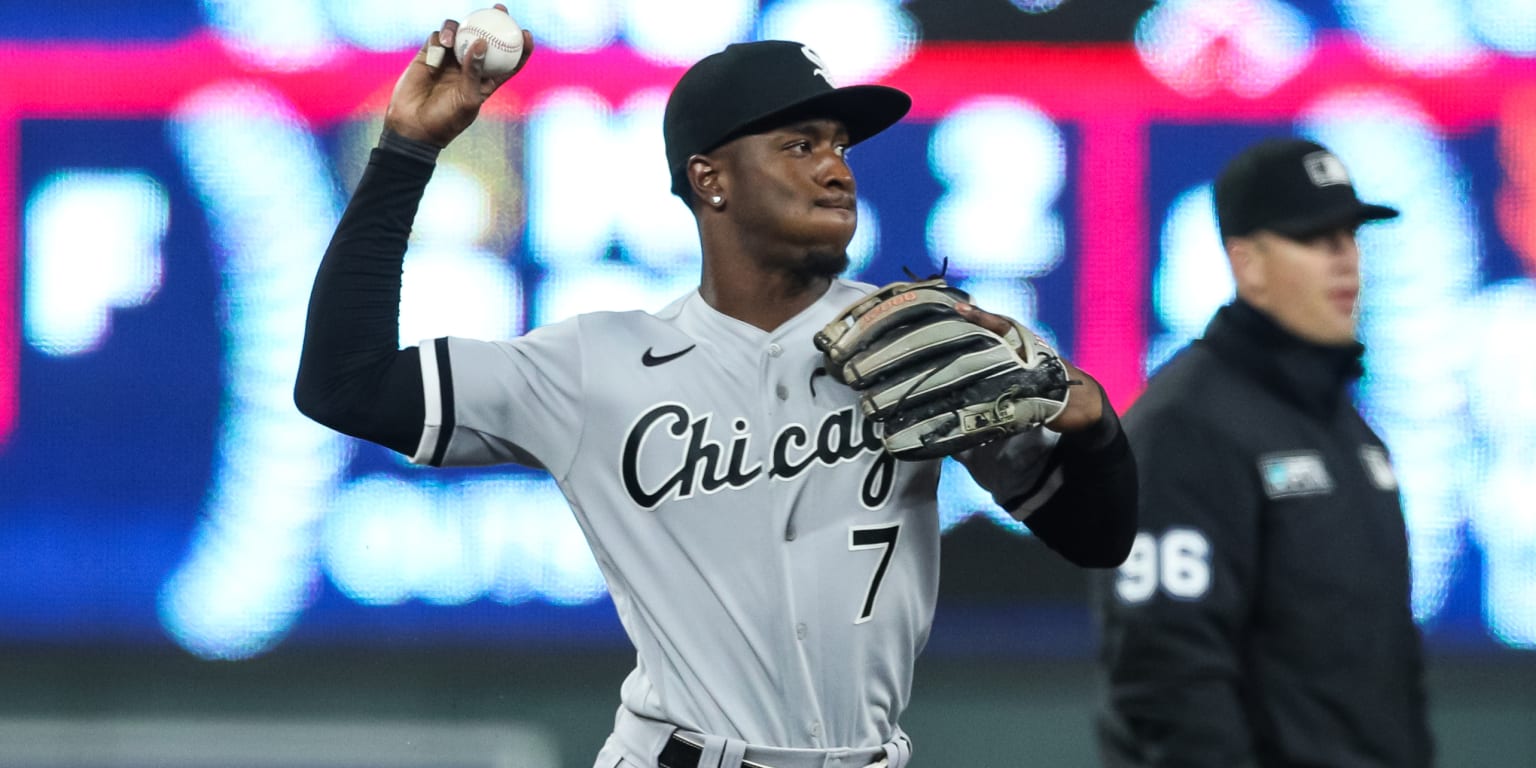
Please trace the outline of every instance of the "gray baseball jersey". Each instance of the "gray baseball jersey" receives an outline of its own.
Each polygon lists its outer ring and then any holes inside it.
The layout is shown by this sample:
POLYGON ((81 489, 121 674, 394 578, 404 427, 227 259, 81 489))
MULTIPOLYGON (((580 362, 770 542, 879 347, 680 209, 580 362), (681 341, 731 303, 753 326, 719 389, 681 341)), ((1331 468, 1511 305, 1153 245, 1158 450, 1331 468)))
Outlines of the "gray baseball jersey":
MULTIPOLYGON (((443 466, 511 462, 544 468, 557 480, 589 542, 639 658, 621 690, 622 706, 641 716, 754 744, 801 748, 866 747, 892 740, 909 694, 914 660, 928 636, 937 594, 940 532, 935 497, 941 462, 895 462, 858 410, 855 392, 825 376, 812 335, 873 286, 837 280, 820 300, 770 333, 720 313, 693 291, 657 313, 591 313, 543 327, 512 341, 433 340, 420 346, 427 405, 426 427, 413 461, 443 466)), ((1043 428, 974 450, 960 459, 994 498, 1016 499, 1041 486, 1023 508, 1034 509, 1056 487, 1038 474, 1057 436, 1043 428)))

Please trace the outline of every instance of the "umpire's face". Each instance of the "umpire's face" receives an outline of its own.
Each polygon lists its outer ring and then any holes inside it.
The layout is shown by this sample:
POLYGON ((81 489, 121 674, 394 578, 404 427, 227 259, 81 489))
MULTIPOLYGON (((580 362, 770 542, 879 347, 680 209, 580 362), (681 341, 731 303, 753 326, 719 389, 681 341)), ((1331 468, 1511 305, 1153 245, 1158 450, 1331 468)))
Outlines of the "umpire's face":
POLYGON ((726 200, 725 212, 730 216, 748 251, 769 267, 812 276, 836 276, 848 267, 846 249, 856 228, 855 181, 845 156, 850 140, 842 123, 832 119, 807 119, 757 134, 739 137, 709 154, 719 159, 719 181, 726 200))
POLYGON ((1292 238, 1262 230, 1249 237, 1237 238, 1231 243, 1234 271, 1240 295, 1292 333, 1313 343, 1336 346, 1353 343, 1356 331, 1356 305, 1360 287, 1359 256, 1354 226, 1344 226, 1301 238, 1292 238))

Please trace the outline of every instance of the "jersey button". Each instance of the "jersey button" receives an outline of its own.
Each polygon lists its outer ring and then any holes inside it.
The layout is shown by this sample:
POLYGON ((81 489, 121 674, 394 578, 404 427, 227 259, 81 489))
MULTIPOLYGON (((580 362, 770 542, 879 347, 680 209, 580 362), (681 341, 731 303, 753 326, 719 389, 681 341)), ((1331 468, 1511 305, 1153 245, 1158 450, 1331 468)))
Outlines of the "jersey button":
POLYGON ((777 343, 771 343, 766 350, 771 357, 777 358, 781 356, 783 352, 783 349, 781 345, 777 343))
POLYGON ((804 623, 798 623, 796 626, 796 635, 798 640, 804 640, 807 634, 807 625, 804 623))
POLYGON ((782 401, 787 400, 789 395, 788 388, 781 384, 776 387, 775 394, 782 401))
POLYGON ((810 735, 813 740, 819 740, 821 733, 821 725, 819 721, 813 721, 809 726, 809 731, 810 735))

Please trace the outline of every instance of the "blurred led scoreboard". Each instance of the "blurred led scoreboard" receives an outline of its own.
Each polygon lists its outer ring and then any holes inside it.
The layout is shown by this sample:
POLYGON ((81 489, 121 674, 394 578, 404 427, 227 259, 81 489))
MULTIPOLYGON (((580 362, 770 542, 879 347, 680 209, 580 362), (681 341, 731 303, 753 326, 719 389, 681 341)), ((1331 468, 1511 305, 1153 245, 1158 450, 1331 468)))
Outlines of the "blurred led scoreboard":
MULTIPOLYGON (((697 283, 697 238, 687 210, 668 194, 659 127, 664 96, 687 62, 736 38, 789 37, 811 42, 845 81, 884 81, 914 95, 912 116, 851 154, 862 198, 852 273, 876 283, 943 264, 986 307, 1033 322, 1128 406, 1155 365, 1199 331, 1231 290, 1210 209, 1209 182, 1224 159, 1252 140, 1293 130, 1319 138, 1344 156, 1364 197, 1400 206, 1402 220, 1366 231, 1362 333, 1370 352, 1358 399, 1394 452, 1413 543, 1416 611, 1439 648, 1536 648, 1536 360, 1523 341, 1536 327, 1536 31, 1514 14, 1498 25, 1470 11, 1430 30, 1401 29, 1352 3, 1150 2, 1129 43, 920 42, 920 23, 897 3, 841 1, 820 6, 866 32, 817 22, 807 3, 677 5, 707 31, 684 44, 649 20, 667 9, 570 18, 531 6, 513 11, 542 38, 532 63, 444 156, 415 224, 402 309, 402 342, 444 334, 502 338, 586 310, 660 306, 697 283)), ((373 143, 391 87, 419 35, 441 19, 399 6, 369 16, 345 3, 290 4, 283 19, 209 2, 132 40, 102 30, 45 45, 0 31, 0 643, 174 643, 201 657, 240 659, 289 643, 617 645, 623 641, 590 555, 553 482, 517 469, 428 471, 309 423, 291 407, 291 386, 312 272, 373 143)), ((941 486, 946 529, 979 514, 1018 534, 956 467, 941 486)), ((1002 612, 1039 611, 1026 587, 1002 612)), ((1070 631, 1057 652, 1086 652, 1070 631)))

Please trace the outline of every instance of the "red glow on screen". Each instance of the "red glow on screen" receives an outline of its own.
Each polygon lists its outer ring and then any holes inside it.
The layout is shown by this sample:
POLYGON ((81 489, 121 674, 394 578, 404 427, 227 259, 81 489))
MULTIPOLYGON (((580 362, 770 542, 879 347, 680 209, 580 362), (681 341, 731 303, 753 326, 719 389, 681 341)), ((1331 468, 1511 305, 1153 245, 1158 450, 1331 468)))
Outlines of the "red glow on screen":
MULTIPOLYGON (((19 409, 20 297, 18 287, 20 272, 18 220, 21 206, 17 197, 17 156, 19 152, 18 120, 12 115, 0 111, 0 447, 4 446, 15 425, 19 409)), ((0 96, 0 108, 6 100, 0 96)))

